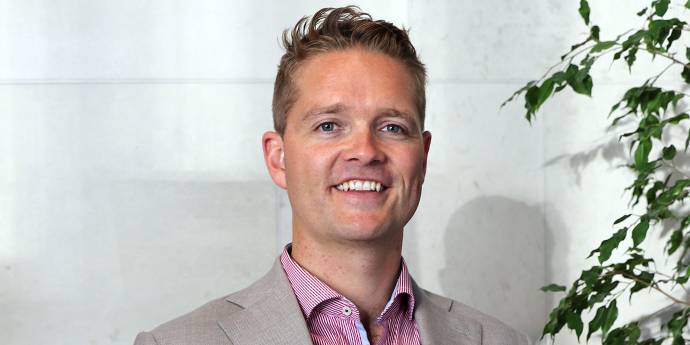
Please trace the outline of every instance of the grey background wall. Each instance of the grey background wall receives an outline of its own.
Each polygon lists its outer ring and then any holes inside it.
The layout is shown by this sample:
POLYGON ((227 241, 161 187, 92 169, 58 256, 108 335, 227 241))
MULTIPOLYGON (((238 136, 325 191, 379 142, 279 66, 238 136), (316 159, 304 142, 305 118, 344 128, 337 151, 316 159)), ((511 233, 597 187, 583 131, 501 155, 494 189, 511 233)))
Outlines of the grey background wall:
MULTIPOLYGON (((260 135, 271 128, 270 105, 273 79, 280 53, 278 34, 318 8, 350 4, 343 1, 20 1, 0 0, 0 337, 5 344, 131 344, 137 331, 150 329, 209 300, 244 287, 267 270, 290 236, 290 212, 285 193, 271 183, 261 159, 260 135)), ((429 71, 427 128, 434 133, 427 180, 419 210, 406 229, 404 255, 419 284, 490 313, 537 339, 553 300, 537 290, 548 281, 567 282, 578 274, 585 252, 600 241, 621 209, 607 206, 619 200, 625 173, 614 168, 620 150, 604 140, 606 101, 585 101, 562 95, 558 104, 549 104, 531 128, 523 119, 519 103, 499 111, 498 105, 525 82, 541 75, 584 29, 579 22, 576 2, 502 0, 470 1, 358 1, 371 15, 411 28, 411 35, 429 71)), ((629 82, 623 70, 600 70, 596 95, 616 96, 629 82)), ((597 18, 619 24, 615 18, 597 18)))

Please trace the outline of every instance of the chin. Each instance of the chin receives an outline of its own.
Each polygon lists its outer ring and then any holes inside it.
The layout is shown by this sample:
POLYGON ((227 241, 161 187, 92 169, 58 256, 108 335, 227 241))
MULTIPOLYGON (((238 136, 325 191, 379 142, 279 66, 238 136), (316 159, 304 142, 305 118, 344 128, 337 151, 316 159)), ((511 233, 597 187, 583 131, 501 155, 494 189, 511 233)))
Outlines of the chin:
POLYGON ((347 225, 338 227, 334 229, 338 236, 344 240, 351 241, 374 241, 382 239, 387 239, 395 235, 395 233, 402 230, 402 228, 398 230, 394 229, 388 224, 385 225, 380 223, 368 222, 361 221, 346 223, 347 225))

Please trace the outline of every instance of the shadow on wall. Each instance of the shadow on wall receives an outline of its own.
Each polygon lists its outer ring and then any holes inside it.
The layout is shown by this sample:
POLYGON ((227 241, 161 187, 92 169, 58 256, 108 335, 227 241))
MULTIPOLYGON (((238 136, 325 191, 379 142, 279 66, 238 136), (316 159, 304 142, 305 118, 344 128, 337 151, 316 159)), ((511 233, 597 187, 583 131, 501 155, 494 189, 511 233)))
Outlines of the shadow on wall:
POLYGON ((617 136, 613 136, 610 140, 604 143, 597 145, 591 149, 571 154, 561 154, 548 160, 544 165, 545 169, 566 160, 574 176, 575 184, 580 188, 582 179, 582 172, 591 164, 596 160, 601 158, 608 162, 613 167, 623 167, 627 162, 626 147, 617 140, 617 136))
POLYGON ((546 299, 543 292, 538 289, 545 284, 545 234, 544 215, 540 205, 531 206, 519 201, 499 196, 483 196, 469 202, 457 210, 452 216, 446 229, 445 240, 446 263, 440 274, 440 281, 444 294, 491 315, 529 335, 533 339, 538 339, 546 319, 545 311, 546 299))

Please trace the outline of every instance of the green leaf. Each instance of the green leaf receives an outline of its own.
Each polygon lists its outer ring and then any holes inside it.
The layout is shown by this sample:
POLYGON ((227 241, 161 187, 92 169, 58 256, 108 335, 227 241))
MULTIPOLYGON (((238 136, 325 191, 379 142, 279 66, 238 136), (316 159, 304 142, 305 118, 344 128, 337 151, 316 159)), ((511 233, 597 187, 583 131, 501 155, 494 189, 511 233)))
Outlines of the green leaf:
MULTIPOLYGON (((555 316, 551 315, 549 322, 545 325, 542 334, 545 335, 547 334, 554 335, 561 329, 564 323, 563 319, 562 321, 558 316, 555 316)), ((555 308, 552 312, 552 313, 558 310, 556 309, 555 308)))
POLYGON ((560 302, 558 307, 552 309, 549 315, 549 321, 544 327, 543 331, 543 335, 549 334, 554 335, 559 332, 565 323, 565 318, 564 314, 566 309, 569 307, 566 303, 568 298, 563 298, 560 302))
POLYGON ((532 115, 536 113, 541 106, 548 98, 553 93, 554 85, 552 78, 544 80, 541 86, 533 85, 527 89, 525 96, 525 106, 527 109, 527 119, 531 121, 532 115))
POLYGON ((586 25, 589 25, 590 9, 590 7, 587 0, 580 0, 580 6, 578 10, 579 13, 586 25))
POLYGON ((690 128, 689 128, 687 137, 686 138, 684 146, 684 152, 687 152, 688 147, 690 143, 690 128))
POLYGON ((631 216, 631 214, 627 214, 625 215, 620 217, 614 221, 613 225, 614 225, 618 224, 622 222, 631 216))
POLYGON ((690 64, 686 64, 684 67, 682 72, 681 73, 681 77, 682 75, 683 79, 685 82, 690 84, 690 64))
POLYGON ((633 245, 636 247, 645 239, 647 232, 649 228, 649 219, 643 216, 639 223, 635 226, 632 232, 633 245))
POLYGON ((635 285, 631 288, 630 293, 631 298, 632 294, 641 290, 649 287, 651 284, 654 277, 654 273, 644 271, 634 277, 637 279, 635 285))
POLYGON ((667 12, 670 1, 671 0, 658 0, 655 4, 655 13, 656 15, 661 17, 662 16, 667 12))
POLYGON ((606 334, 616 320, 618 316, 618 311, 617 307, 616 300, 613 300, 610 304, 606 311, 606 313, 602 322, 601 328, 603 333, 606 334))
MULTIPOLYGON (((678 196, 680 191, 681 191, 688 186, 690 186, 690 179, 679 179, 674 182, 674 183, 670 189, 669 192, 673 194, 674 196, 678 196)), ((670 179, 670 174, 666 179, 664 185, 667 186, 670 179)), ((684 218, 682 222, 683 224, 686 220, 684 218)))
POLYGON ((580 315, 575 313, 570 310, 567 310, 565 315, 568 328, 575 330, 578 340, 582 332, 583 328, 583 323, 580 315))
POLYGON ((648 31, 646 30, 638 30, 633 34, 629 36, 625 39, 621 45, 621 50, 615 53, 613 59, 614 61, 620 58, 622 54, 629 50, 633 48, 637 48, 645 37, 647 37, 648 31))
POLYGON ((669 145, 671 146, 665 147, 662 150, 662 156, 664 160, 672 160, 675 156, 677 151, 674 145, 669 145))
POLYGON ((595 25, 590 29, 590 35, 594 40, 599 41, 600 37, 600 30, 599 26, 595 25))
POLYGON ((682 32, 682 27, 680 27, 676 26, 672 31, 667 41, 666 51, 670 49, 674 41, 678 40, 681 36, 682 32))
POLYGON ((612 237, 606 240, 602 241, 599 248, 593 252, 599 252, 598 259, 600 263, 603 263, 611 257, 613 250, 617 248, 620 243, 625 239, 627 232, 628 228, 622 228, 615 233, 612 237))
POLYGON ((647 7, 644 8, 635 14, 638 16, 641 16, 645 14, 647 10, 647 7))
POLYGON ((673 345, 678 344, 684 344, 683 333, 684 328, 688 321, 688 309, 684 309, 673 314, 672 318, 665 324, 670 334, 673 338, 673 345))
POLYGON ((628 326, 629 331, 628 336, 628 344, 638 344, 638 342, 637 342, 641 335, 641 331, 638 324, 636 323, 632 323, 632 324, 628 326))
POLYGON ((578 73, 584 70, 580 70, 574 77, 568 80, 568 83, 575 92, 589 96, 591 96, 591 91, 593 86, 593 82, 591 77, 586 71, 584 74, 578 73))
POLYGON ((677 282, 680 284, 685 284, 688 280, 690 277, 690 266, 687 267, 685 274, 676 278, 676 282, 677 282))
POLYGON ((500 107, 504 107, 507 103, 511 102, 515 97, 529 89, 532 86, 537 82, 533 80, 529 82, 524 86, 515 92, 506 100, 502 103, 500 107))
POLYGON ((690 9, 690 0, 687 0, 685 6, 686 8, 690 9))
POLYGON ((665 121, 667 122, 676 125, 682 121, 688 119, 690 119, 690 115, 686 114, 688 113, 683 113, 676 116, 670 118, 665 121))
POLYGON ((592 334, 601 328, 607 313, 607 307, 605 306, 600 306, 597 310, 595 315, 593 319, 589 322, 588 327, 587 340, 589 340, 592 334))
POLYGON ((547 285, 540 288, 541 291, 546 292, 556 292, 565 291, 566 289, 566 287, 561 285, 553 284, 554 283, 547 285))
POLYGON ((671 235, 671 236, 666 245, 667 249, 667 253, 670 255, 674 253, 679 247, 681 243, 683 238, 683 234, 681 230, 679 229, 674 231, 671 235))
MULTIPOLYGON (((644 256, 636 252, 633 252, 630 255, 631 258, 626 261, 625 264, 629 267, 636 267, 642 265, 640 266, 648 267, 649 263, 654 261, 652 260, 654 259, 644 257, 644 256)), ((642 250, 638 248, 637 248, 636 250, 642 250)), ((632 248, 631 248, 631 252, 634 249, 632 248)))
POLYGON ((588 270, 583 271, 581 274, 580 279, 588 285, 594 285, 598 280, 602 272, 603 272, 603 268, 600 266, 594 266, 588 270))
POLYGON ((539 107, 550 97, 552 93, 554 88, 554 84, 552 80, 550 79, 546 79, 539 88, 538 95, 538 107, 539 107))
POLYGON ((616 44, 616 41, 601 41, 603 42, 599 42, 593 46, 590 50, 590 53, 595 53, 603 51, 612 47, 616 44))
POLYGON ((639 141, 636 149, 634 155, 635 166, 637 170, 643 169, 647 166, 649 153, 650 153, 652 148, 652 144, 651 139, 647 138, 639 141))
POLYGON ((676 35, 672 35, 674 30, 681 31, 686 23, 676 18, 672 18, 670 19, 662 19, 650 20, 648 26, 648 33, 644 38, 647 45, 647 50, 653 54, 656 52, 665 52, 664 43, 668 37, 669 41, 668 46, 681 35, 679 31, 676 35), (668 35, 676 36, 678 37, 671 37, 668 35))
MULTIPOLYGON (((690 47, 687 47, 686 50, 686 59, 690 60, 690 47)), ((690 3, 690 0, 687 1, 690 3)))
POLYGON ((606 298, 610 296, 611 292, 619 285, 619 281, 613 281, 610 277, 603 282, 600 281, 598 285, 591 289, 597 293, 592 295, 589 300, 589 305, 593 305, 597 303, 603 302, 606 298))
POLYGON ((618 102, 612 106, 610 111, 608 115, 609 118, 620 106, 621 105, 621 101, 618 102))
POLYGON ((624 59, 626 62, 629 68, 630 69, 636 60, 636 56, 638 49, 637 47, 633 47, 628 50, 628 54, 626 55, 624 59))

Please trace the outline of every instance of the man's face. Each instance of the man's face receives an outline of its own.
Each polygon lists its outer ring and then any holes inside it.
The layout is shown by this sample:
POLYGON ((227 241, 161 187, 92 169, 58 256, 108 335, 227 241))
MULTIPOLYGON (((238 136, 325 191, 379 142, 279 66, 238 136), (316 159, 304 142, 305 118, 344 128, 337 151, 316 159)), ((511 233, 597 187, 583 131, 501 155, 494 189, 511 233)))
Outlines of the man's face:
POLYGON ((419 203, 431 136, 429 132, 422 133, 420 121, 415 111, 413 78, 401 62, 384 54, 357 49, 348 49, 343 51, 323 53, 310 58, 298 70, 294 81, 298 91, 298 97, 287 115, 287 126, 282 138, 272 131, 264 136, 264 152, 273 179, 280 186, 287 189, 293 212, 293 233, 297 236, 323 241, 353 241, 385 239, 400 235, 403 227, 413 215, 419 203))

